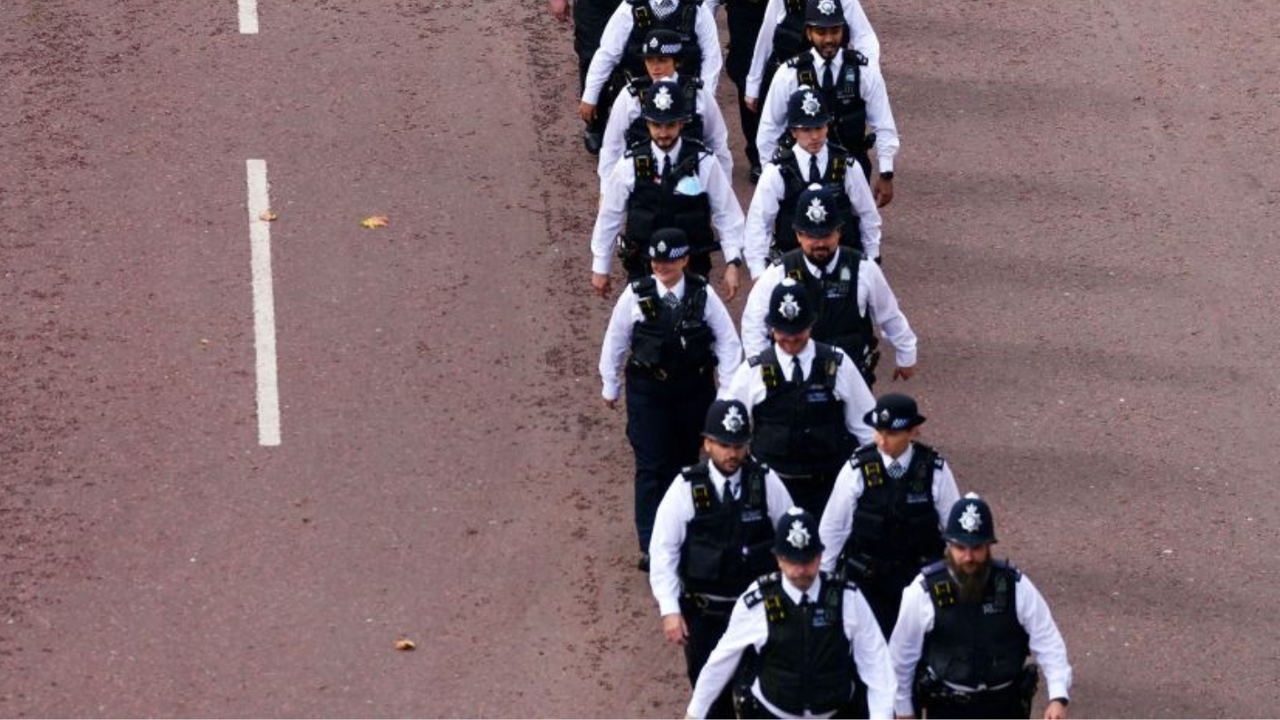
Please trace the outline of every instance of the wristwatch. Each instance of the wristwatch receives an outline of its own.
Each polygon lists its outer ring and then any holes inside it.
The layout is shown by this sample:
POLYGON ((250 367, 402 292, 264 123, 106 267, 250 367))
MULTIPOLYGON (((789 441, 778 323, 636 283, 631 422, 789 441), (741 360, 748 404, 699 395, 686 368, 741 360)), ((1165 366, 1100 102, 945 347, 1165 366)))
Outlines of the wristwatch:
POLYGON ((890 171, 888 172, 884 172, 880 173, 880 178, 888 181, 892 181, 894 177, 894 172, 890 171))

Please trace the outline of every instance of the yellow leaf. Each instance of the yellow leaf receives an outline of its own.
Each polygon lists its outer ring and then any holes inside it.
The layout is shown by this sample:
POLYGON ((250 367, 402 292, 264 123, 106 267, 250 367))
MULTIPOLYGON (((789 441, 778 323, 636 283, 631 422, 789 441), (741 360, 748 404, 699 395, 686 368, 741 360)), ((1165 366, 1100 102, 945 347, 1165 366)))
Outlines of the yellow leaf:
POLYGON ((383 228, 389 226, 389 219, 385 216, 372 216, 363 220, 361 224, 364 228, 372 229, 383 228))
POLYGON ((404 639, 400 639, 395 642, 395 649, 399 651, 412 651, 416 649, 416 645, 412 640, 404 639))
POLYGON ((267 222, 272 222, 278 219, 278 215, 270 210, 265 210, 259 214, 259 220, 267 222))

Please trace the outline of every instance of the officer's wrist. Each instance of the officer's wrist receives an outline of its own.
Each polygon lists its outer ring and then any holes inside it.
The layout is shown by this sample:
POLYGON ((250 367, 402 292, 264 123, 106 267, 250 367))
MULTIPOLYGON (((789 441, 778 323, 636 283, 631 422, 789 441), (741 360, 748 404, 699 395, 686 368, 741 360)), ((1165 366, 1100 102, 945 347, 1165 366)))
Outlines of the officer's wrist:
POLYGON ((879 176, 881 180, 892 181, 894 177, 894 171, 889 171, 887 172, 881 172, 879 176))
POLYGON ((1069 706, 1069 699, 1065 697, 1057 697, 1055 698, 1051 698, 1049 702, 1051 704, 1055 702, 1062 704, 1064 706, 1069 706))
POLYGON ((731 260, 728 260, 726 264, 737 267, 741 267, 743 263, 743 260, 740 256, 731 260))

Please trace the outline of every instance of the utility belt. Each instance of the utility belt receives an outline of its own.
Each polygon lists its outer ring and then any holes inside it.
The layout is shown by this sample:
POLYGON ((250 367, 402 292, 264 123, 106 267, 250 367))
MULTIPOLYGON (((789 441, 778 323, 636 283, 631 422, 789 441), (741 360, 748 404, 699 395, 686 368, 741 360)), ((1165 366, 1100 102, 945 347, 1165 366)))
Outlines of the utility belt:
POLYGON ((927 707, 930 702, 963 705, 989 701, 1003 695, 1015 694, 1022 703, 1029 716, 1031 703, 1038 689, 1039 681, 1039 666, 1033 662, 1024 666, 1018 678, 997 685, 972 688, 945 681, 937 677, 931 668, 922 668, 917 674, 915 688, 921 702, 927 707))
POLYGON ((686 592, 681 597, 682 608, 688 608, 704 615, 726 617, 730 615, 736 602, 737 598, 699 593, 692 593, 686 592))
POLYGON ((891 561, 880 561, 865 555, 847 556, 843 558, 842 568, 846 578, 859 582, 871 582, 905 576, 914 577, 927 562, 923 560, 918 563, 897 560, 891 561))
POLYGON ((677 372, 670 372, 658 365, 649 365, 629 360, 626 366, 627 377, 635 377, 649 379, 661 382, 690 382, 706 376, 713 370, 714 366, 710 365, 693 369, 682 369, 677 372))
POLYGON ((875 378, 875 371, 881 358, 881 353, 877 347, 870 347, 863 352, 862 357, 853 358, 854 363, 860 372, 869 387, 874 384, 875 378))

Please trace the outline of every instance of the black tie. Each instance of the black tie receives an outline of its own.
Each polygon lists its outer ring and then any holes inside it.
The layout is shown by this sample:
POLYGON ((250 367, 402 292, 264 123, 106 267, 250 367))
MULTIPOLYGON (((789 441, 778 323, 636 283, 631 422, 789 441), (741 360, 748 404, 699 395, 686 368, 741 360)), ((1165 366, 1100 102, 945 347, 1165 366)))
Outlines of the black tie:
POLYGON ((801 384, 804 380, 800 361, 797 357, 793 357, 792 364, 792 380, 796 385, 801 384))
POLYGON ((822 174, 819 169, 818 161, 816 155, 811 155, 809 162, 809 183, 821 183, 822 179, 822 174))
POLYGON ((824 63, 822 86, 824 93, 829 95, 833 88, 832 61, 829 60, 824 63))
POLYGON ((811 602, 807 593, 807 592, 803 593, 799 604, 801 607, 805 607, 810 606, 811 602))
POLYGON ((671 175, 671 159, 669 154, 664 156, 661 174, 661 178, 664 185, 669 183, 671 175))

